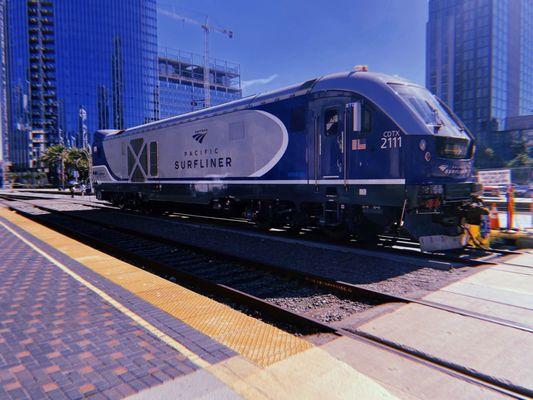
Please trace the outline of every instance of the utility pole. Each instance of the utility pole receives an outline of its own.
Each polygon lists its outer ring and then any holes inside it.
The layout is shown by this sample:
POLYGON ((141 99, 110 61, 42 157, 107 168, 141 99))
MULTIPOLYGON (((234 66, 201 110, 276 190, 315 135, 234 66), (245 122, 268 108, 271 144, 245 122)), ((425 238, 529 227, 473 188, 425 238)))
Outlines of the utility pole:
POLYGON ((209 16, 205 15, 205 22, 203 22, 187 17, 180 15, 175 12, 160 8, 157 11, 162 15, 164 15, 184 23, 194 24, 200 26, 204 32, 204 59, 203 72, 204 94, 204 105, 206 108, 211 106, 210 85, 210 77, 209 54, 209 36, 211 32, 217 32, 223 34, 229 38, 233 38, 233 31, 226 28, 219 27, 210 23, 209 16))

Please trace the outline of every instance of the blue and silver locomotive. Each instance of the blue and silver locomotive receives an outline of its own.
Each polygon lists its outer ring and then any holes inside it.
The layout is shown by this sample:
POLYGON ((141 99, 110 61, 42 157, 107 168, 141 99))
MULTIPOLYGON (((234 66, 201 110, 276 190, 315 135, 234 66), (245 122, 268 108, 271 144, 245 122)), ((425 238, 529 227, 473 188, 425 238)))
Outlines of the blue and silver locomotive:
POLYGON ((379 233, 399 234, 406 232, 427 250, 458 248, 465 244, 463 224, 477 215, 476 184, 473 175, 474 142, 470 133, 446 105, 424 88, 397 77, 357 70, 328 75, 276 91, 260 94, 214 107, 119 131, 97 131, 93 146, 93 180, 98 198, 126 207, 166 209, 183 203, 196 204, 245 216, 262 227, 285 226, 294 227, 319 226, 332 233, 350 233, 364 241, 375 239, 379 233))

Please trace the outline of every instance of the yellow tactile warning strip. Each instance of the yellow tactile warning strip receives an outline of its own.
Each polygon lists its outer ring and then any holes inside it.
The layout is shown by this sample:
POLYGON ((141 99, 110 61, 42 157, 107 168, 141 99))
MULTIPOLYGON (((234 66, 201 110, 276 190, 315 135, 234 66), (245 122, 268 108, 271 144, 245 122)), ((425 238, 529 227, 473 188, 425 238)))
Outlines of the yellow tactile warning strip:
POLYGON ((240 354, 262 366, 269 365, 311 347, 309 343, 285 332, 247 316, 228 307, 203 296, 191 295, 189 290, 184 288, 167 287, 138 294, 142 298, 183 321, 198 330, 208 335, 215 340, 233 349, 240 354))
MULTIPOLYGON (((10 211, 0 208, 0 215, 26 231, 113 282, 123 287, 146 301, 237 352, 260 366, 266 366, 313 347, 309 342, 246 315, 227 306, 117 259, 10 211)), ((156 335, 162 338, 166 336, 160 332, 156 335)), ((141 325, 146 326, 146 320, 141 325)), ((101 293, 111 299, 108 295, 101 293)))

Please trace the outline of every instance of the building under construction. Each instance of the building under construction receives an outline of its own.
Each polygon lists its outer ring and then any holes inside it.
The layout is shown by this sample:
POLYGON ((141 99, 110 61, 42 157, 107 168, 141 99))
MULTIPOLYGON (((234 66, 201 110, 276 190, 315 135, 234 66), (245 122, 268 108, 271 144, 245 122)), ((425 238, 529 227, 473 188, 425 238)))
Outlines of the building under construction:
MULTIPOLYGON (((204 61, 203 56, 185 51, 162 49, 159 53, 158 61, 159 81, 159 118, 165 118, 203 108, 205 104, 204 75, 204 61)), ((210 98, 211 106, 242 98, 240 75, 240 68, 239 64, 212 58, 209 64, 210 86, 210 98)))

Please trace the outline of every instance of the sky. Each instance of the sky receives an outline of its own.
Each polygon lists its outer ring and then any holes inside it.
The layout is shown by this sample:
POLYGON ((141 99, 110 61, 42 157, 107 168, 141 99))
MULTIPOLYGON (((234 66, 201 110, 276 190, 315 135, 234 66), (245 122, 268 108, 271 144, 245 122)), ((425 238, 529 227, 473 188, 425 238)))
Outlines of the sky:
MULTIPOLYGON (((203 20, 207 14, 214 25, 232 30, 235 34, 232 39, 218 33, 210 33, 210 56, 234 62, 240 64, 243 95, 279 88, 325 74, 351 69, 356 65, 368 65, 369 70, 401 76, 420 84, 425 84, 425 27, 427 19, 427 0, 215 0, 158 0, 160 8, 170 10, 190 18, 203 20)), ((158 18, 159 46, 203 54, 203 31, 199 26, 180 22, 159 13, 158 18)))

